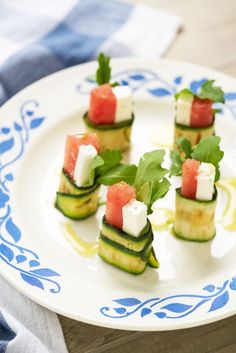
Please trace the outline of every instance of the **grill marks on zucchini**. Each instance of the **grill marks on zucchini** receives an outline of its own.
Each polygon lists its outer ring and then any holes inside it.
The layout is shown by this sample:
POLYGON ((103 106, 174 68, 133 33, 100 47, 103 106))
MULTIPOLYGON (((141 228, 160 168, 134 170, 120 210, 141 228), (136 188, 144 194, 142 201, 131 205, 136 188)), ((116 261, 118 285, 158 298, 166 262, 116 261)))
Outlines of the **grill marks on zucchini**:
POLYGON ((107 237, 111 240, 120 244, 125 247, 129 248, 131 250, 138 252, 142 250, 144 250, 143 249, 147 243, 149 243, 153 241, 153 235, 150 222, 149 221, 144 229, 141 233, 139 237, 134 237, 114 227, 110 224, 106 222, 105 216, 104 215, 102 222, 102 234, 107 237))
POLYGON ((134 274, 138 274, 143 273, 148 263, 153 267, 158 267, 158 263, 155 257, 154 251, 152 247, 153 235, 151 225, 149 221, 144 229, 138 238, 131 236, 124 232, 119 230, 106 222, 105 215, 102 221, 102 230, 100 234, 99 241, 99 248, 98 253, 104 260, 112 265, 124 270, 127 272, 134 274))
POLYGON ((70 177, 63 168, 62 170, 60 180, 59 188, 59 192, 67 194, 80 195, 85 194, 97 189, 98 186, 95 183, 93 186, 85 187, 79 187, 74 183, 70 177))
POLYGON ((61 175, 60 181, 59 190, 56 195, 55 207, 63 213, 67 217, 75 220, 79 220, 84 219, 92 215, 97 211, 98 205, 98 201, 99 185, 94 184, 93 186, 89 187, 78 187, 72 180, 64 170, 62 170, 61 175))
POLYGON ((191 144, 192 147, 198 144, 202 138, 215 135, 214 134, 214 121, 213 119, 213 124, 209 126, 205 127, 191 127, 175 123, 174 135, 174 139, 175 143, 174 148, 177 149, 176 142, 178 138, 183 137, 189 140, 191 144))
POLYGON ((216 230, 215 229, 214 216, 216 205, 217 193, 216 188, 212 201, 200 201, 187 198, 181 195, 180 189, 176 189, 176 211, 174 225, 174 231, 175 235, 183 239, 188 240, 202 242, 212 239, 215 235, 216 230))
POLYGON ((150 256, 151 252, 151 242, 147 243, 142 250, 138 252, 130 249, 130 248, 123 246, 119 243, 113 241, 109 238, 100 233, 100 239, 106 242, 111 245, 114 249, 118 249, 123 252, 131 255, 137 257, 141 258, 143 261, 147 261, 150 256))
POLYGON ((126 252, 125 252, 118 248, 116 248, 112 245, 100 238, 99 243, 99 254, 102 259, 108 263, 125 271, 137 275, 143 273, 145 270, 147 265, 147 261, 142 260, 141 257, 136 256, 133 254, 126 252))

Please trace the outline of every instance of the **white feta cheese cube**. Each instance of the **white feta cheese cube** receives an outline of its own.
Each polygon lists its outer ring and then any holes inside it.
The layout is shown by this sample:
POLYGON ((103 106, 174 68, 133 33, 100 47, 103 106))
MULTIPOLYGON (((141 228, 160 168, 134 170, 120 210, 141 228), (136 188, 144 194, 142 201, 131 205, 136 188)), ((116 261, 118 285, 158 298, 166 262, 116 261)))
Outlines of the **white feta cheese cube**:
POLYGON ((204 163, 202 162, 198 170, 197 183, 196 199, 198 200, 207 201, 212 200, 213 195, 214 191, 215 171, 215 167, 213 164, 209 163, 204 163))
POLYGON ((116 98, 116 104, 115 123, 130 119, 132 114, 132 94, 131 90, 129 86, 117 86, 113 88, 112 89, 114 94, 116 98))
POLYGON ((122 208, 123 224, 123 231, 135 237, 138 237, 145 226, 146 226, 147 222, 147 206, 142 202, 136 200, 132 200, 122 208))
POLYGON ((95 147, 91 145, 81 145, 79 149, 79 151, 75 165, 74 174, 74 180, 77 186, 81 187, 87 184, 89 181, 91 166, 93 160, 96 156, 97 155, 97 151, 95 147))
POLYGON ((191 116, 192 103, 194 98, 193 95, 186 93, 185 93, 181 95, 180 96, 177 100, 176 105, 176 122, 183 125, 190 126, 191 116))

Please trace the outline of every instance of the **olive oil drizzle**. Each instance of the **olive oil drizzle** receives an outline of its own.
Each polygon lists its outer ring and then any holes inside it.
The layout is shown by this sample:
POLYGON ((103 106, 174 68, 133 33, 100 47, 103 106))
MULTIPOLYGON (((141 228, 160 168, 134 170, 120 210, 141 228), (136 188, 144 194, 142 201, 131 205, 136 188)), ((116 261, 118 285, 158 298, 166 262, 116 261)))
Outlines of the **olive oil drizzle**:
POLYGON ((222 216, 222 223, 224 228, 229 231, 236 231, 236 178, 234 177, 228 177, 230 178, 225 178, 220 180, 216 183, 217 187, 226 193, 227 197, 226 205, 222 216))
POLYGON ((63 226, 64 233, 66 238, 71 245, 72 245, 74 249, 80 256, 87 257, 92 257, 96 255, 97 253, 98 246, 97 242, 90 243, 85 241, 81 238, 79 236, 71 223, 65 223, 63 226))
POLYGON ((149 219, 153 228, 153 230, 158 231, 162 231, 168 229, 171 224, 173 224, 174 220, 174 211, 170 209, 166 208, 159 208, 155 210, 154 211, 149 217, 149 219))
MULTIPOLYGON (((217 187, 226 193, 227 197, 226 204, 222 217, 222 223, 224 228, 229 231, 236 231, 236 177, 230 177, 219 180, 216 184, 217 187)), ((66 238, 80 256, 87 257, 92 257, 97 254, 98 244, 97 242, 87 242, 80 237, 75 230, 72 224, 68 222, 63 225, 64 234, 66 238)), ((166 208, 159 208, 154 210, 154 211, 149 217, 153 230, 157 231, 161 231, 168 230, 172 233, 172 229, 174 220, 174 211, 170 209, 166 208)))

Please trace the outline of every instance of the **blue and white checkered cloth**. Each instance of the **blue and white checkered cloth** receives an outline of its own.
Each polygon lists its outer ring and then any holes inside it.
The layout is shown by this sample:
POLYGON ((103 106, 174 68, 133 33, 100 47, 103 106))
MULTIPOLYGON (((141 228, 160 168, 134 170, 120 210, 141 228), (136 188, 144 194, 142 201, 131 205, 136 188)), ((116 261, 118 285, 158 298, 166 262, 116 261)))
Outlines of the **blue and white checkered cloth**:
POLYGON ((98 52, 103 51, 113 56, 161 56, 172 42, 181 24, 178 17, 151 8, 143 5, 134 6, 128 3, 123 3, 113 0, 42 0, 35 2, 31 0, 1 0, 0 5, 0 105, 27 85, 45 76, 61 69, 96 58, 98 52))
MULTIPOLYGON (((157 57, 162 55, 172 42, 181 25, 179 18, 162 11, 158 11, 144 5, 134 5, 113 0, 41 0, 37 1, 27 0, 0 0, 0 105, 29 84, 53 72, 96 58, 99 52, 102 51, 112 56, 136 56, 157 57)), ((59 322, 55 314, 39 306, 23 296, 0 278, 0 353, 66 353, 66 347, 59 322)))

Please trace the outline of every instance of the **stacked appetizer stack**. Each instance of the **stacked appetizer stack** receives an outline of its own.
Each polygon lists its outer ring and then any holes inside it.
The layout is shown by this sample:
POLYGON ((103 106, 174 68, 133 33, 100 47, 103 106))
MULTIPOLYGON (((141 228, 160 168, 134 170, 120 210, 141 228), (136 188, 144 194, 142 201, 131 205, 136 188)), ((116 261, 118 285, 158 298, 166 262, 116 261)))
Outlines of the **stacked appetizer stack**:
POLYGON ((99 86, 91 90, 89 111, 84 116, 84 121, 88 132, 96 132, 101 142, 101 150, 112 149, 119 149, 123 151, 127 150, 130 145, 131 128, 134 120, 134 115, 132 111, 133 106, 132 99, 132 94, 129 86, 121 86, 117 83, 110 84, 111 70, 109 66, 109 61, 110 59, 102 54, 101 53, 98 59, 99 63, 99 67, 96 76, 99 86))
POLYGON ((213 103, 224 103, 224 94, 221 88, 214 86, 214 80, 210 80, 205 82, 202 86, 199 94, 194 94, 190 89, 184 89, 175 95, 176 101, 176 112, 175 129, 174 140, 175 144, 179 137, 184 137, 190 140, 192 146, 198 144, 203 137, 214 135, 214 127, 215 113, 219 110, 213 109, 213 103))
POLYGON ((99 255, 107 262, 128 272, 135 274, 140 274, 145 270, 147 263, 151 266, 156 268, 159 266, 152 248, 153 234, 151 225, 147 218, 147 206, 142 202, 135 200, 135 188, 123 182, 121 182, 108 188, 106 209, 106 213, 102 221, 102 229, 99 240, 99 255))
POLYGON ((68 135, 66 141, 64 163, 61 175, 59 189, 57 193, 55 206, 66 216, 72 219, 83 219, 88 217, 97 211, 98 205, 98 199, 99 187, 101 184, 108 185, 123 180, 129 180, 134 175, 136 168, 132 165, 126 165, 121 163, 122 156, 119 150, 109 150, 100 152, 100 143, 96 134, 78 134, 76 135, 68 135))
POLYGON ((212 239, 215 234, 215 229, 214 218, 217 196, 217 191, 215 187, 215 183, 219 178, 219 163, 223 156, 223 152, 219 149, 220 137, 214 136, 215 132, 214 129, 215 113, 220 110, 213 109, 213 103, 224 103, 224 93, 221 88, 214 85, 214 80, 210 80, 203 83, 200 90, 199 94, 194 93, 188 89, 184 89, 175 95, 176 101, 176 112, 174 142, 174 149, 171 153, 172 163, 170 173, 172 175, 182 175, 182 187, 176 190, 176 210, 174 226, 175 235, 188 240, 199 241, 206 241, 212 239))
POLYGON ((66 140, 64 160, 64 164, 61 173, 60 183, 56 198, 56 207, 66 216, 73 219, 82 219, 87 217, 96 212, 98 205, 98 196, 99 186, 95 181, 94 168, 92 168, 93 162, 100 149, 100 145, 97 136, 94 134, 78 134, 76 135, 68 135, 66 140))
POLYGON ((100 184, 109 185, 107 196, 106 212, 102 222, 102 230, 99 240, 99 255, 107 262, 128 272, 136 274, 142 273, 148 264, 152 267, 158 268, 158 262, 152 247, 153 235, 151 224, 147 217, 152 211, 152 206, 155 201, 165 195, 169 188, 169 181, 163 176, 169 172, 161 166, 165 153, 162 149, 146 153, 140 160, 138 167, 134 165, 127 165, 120 163, 122 157, 120 152, 116 150, 109 150, 99 153, 99 143, 95 134, 85 134, 83 135, 68 135, 66 143, 64 165, 62 170, 60 183, 56 198, 56 207, 66 216, 72 219, 83 219, 96 212, 98 205, 98 188, 100 184))
POLYGON ((133 182, 131 186, 123 182, 108 187, 106 211, 102 221, 102 229, 99 239, 99 254, 105 261, 130 273, 139 274, 143 272, 148 265, 155 268, 159 267, 152 244, 153 240, 153 236, 152 227, 147 217, 152 211, 152 205, 158 199, 163 197, 167 192, 169 188, 169 181, 163 176, 169 172, 161 166, 165 152, 162 150, 148 152, 141 158, 133 182))
POLYGON ((172 169, 172 174, 178 175, 182 173, 182 187, 176 190, 176 210, 174 226, 174 231, 176 235, 187 240, 200 241, 206 241, 212 239, 215 235, 215 228, 214 219, 217 197, 217 191, 215 187, 215 182, 220 178, 219 163, 223 157, 224 153, 219 148, 220 138, 216 136, 204 137, 199 144, 192 149, 189 141, 185 139, 180 140, 178 144, 180 152, 185 156, 176 160, 175 169, 172 169))

